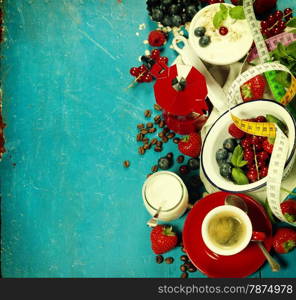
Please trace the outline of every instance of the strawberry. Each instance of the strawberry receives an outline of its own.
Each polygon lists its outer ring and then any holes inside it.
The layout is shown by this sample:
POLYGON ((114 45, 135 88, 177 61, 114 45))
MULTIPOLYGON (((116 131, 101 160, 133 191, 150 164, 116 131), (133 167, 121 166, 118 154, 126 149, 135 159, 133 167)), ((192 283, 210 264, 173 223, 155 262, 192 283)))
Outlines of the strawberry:
POLYGON ((179 151, 183 154, 194 158, 199 156, 200 155, 202 140, 201 142, 201 137, 198 133, 194 132, 195 133, 190 133, 189 135, 184 137, 183 139, 179 141, 178 146, 179 151))
POLYGON ((265 79, 262 75, 257 75, 245 83, 241 86, 241 94, 244 101, 245 102, 252 100, 261 99, 263 96, 266 84, 265 79))
POLYGON ((262 14, 270 10, 274 7, 276 6, 277 0, 256 0, 253 5, 254 9, 256 14, 262 14))
POLYGON ((166 42, 167 38, 166 34, 163 31, 159 30, 154 30, 150 32, 148 38, 149 45, 153 47, 159 47, 163 46, 166 42))
POLYGON ((175 248, 178 242, 178 239, 175 233, 175 232, 172 231, 172 227, 167 225, 158 225, 152 229, 150 239, 151 237, 151 243, 152 249, 155 254, 161 254, 167 252, 172 249, 175 248))
POLYGON ((293 249, 296 245, 296 232, 294 229, 286 228, 279 228, 276 232, 273 238, 273 247, 275 251, 275 252, 280 253, 282 254, 287 253, 293 249))
POLYGON ((291 222, 295 222, 296 220, 296 200, 290 199, 287 200, 281 203, 281 208, 282 212, 287 220, 287 221, 291 222))
POLYGON ((244 137, 245 136, 245 132, 244 132, 237 127, 233 122, 228 128, 228 131, 231 136, 235 138, 240 139, 244 137))
POLYGON ((273 150, 273 144, 267 139, 265 139, 262 144, 264 151, 265 151, 271 154, 273 150))

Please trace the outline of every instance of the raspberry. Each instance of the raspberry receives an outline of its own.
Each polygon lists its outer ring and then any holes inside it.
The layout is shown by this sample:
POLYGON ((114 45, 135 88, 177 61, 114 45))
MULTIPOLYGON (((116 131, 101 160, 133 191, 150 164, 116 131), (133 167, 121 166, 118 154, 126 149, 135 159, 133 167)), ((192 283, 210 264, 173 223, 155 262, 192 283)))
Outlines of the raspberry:
POLYGON ((228 130, 229 134, 235 138, 240 139, 244 137, 245 136, 245 132, 244 132, 237 127, 233 122, 229 127, 228 130))
POLYGON ((164 45, 167 39, 166 35, 163 31, 159 30, 154 30, 150 32, 148 38, 149 45, 153 47, 160 47, 164 45))

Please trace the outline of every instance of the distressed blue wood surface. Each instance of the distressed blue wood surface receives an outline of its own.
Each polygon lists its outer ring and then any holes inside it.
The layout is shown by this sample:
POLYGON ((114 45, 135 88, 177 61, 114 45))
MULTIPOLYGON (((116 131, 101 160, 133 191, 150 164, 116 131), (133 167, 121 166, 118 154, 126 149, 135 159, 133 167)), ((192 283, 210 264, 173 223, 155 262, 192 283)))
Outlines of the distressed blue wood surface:
MULTIPOLYGON (((145 156, 138 155, 135 137, 137 124, 144 121, 143 111, 154 104, 152 84, 142 84, 132 89, 126 90, 131 78, 128 72, 130 67, 139 65, 138 58, 148 47, 142 43, 155 25, 149 21, 145 7, 145 1, 83 0, 5 0, 6 42, 2 47, 2 75, 4 96, 3 113, 7 127, 5 131, 7 152, 0 166, 2 185, 2 272, 4 277, 179 277, 179 257, 182 253, 179 247, 168 254, 177 258, 173 265, 157 265, 150 246, 150 231, 145 224, 149 216, 142 203, 141 187, 151 167, 161 155, 150 150, 145 156), (131 167, 125 170, 121 163, 127 159, 131 161, 131 167), (145 30, 138 30, 141 23, 147 24, 145 30)), ((290 266, 277 276, 288 277, 295 275, 295 252, 284 256, 290 266)), ((167 46, 164 53, 172 62, 177 55, 167 46)), ((176 145, 171 142, 165 145, 165 152, 176 152, 176 145)), ((172 223, 181 231, 185 216, 172 223)), ((273 276, 266 265, 262 272, 263 277, 273 276)), ((296 1, 278 1, 290 7, 296 1)), ((206 277, 197 271, 191 277, 206 277)), ((257 272, 251 277, 258 277, 262 275, 257 272)))

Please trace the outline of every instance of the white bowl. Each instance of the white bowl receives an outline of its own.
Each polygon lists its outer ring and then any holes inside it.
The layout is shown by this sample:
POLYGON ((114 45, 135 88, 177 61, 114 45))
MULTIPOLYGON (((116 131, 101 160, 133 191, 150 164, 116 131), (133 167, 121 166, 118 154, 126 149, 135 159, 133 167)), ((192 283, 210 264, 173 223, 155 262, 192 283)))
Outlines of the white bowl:
MULTIPOLYGON (((228 65, 238 61, 246 55, 251 47, 253 42, 253 37, 248 23, 246 19, 233 21, 229 16, 223 23, 230 31, 224 36, 218 34, 218 29, 215 29, 212 25, 212 18, 207 14, 211 14, 211 11, 215 11, 220 8, 220 3, 216 4, 209 5, 197 12, 197 13, 191 21, 189 31, 189 41, 190 45, 197 55, 204 61, 214 65, 228 65), (211 36, 211 43, 206 47, 199 47, 199 37, 195 36, 194 32, 195 28, 200 26, 203 26, 209 29, 205 34, 211 36), (236 35, 241 35, 240 39, 235 41, 236 35)), ((234 5, 226 3, 222 3, 229 8, 234 7, 234 5)))
MULTIPOLYGON (((202 170, 208 181, 214 186, 220 190, 231 192, 253 192, 265 187, 267 178, 263 178, 256 182, 244 185, 238 185, 231 181, 226 179, 220 175, 219 168, 216 158, 216 153, 218 149, 223 147, 223 141, 227 138, 231 137, 228 132, 228 128, 231 123, 233 123, 229 110, 219 117, 209 130, 203 142, 201 157, 201 164, 202 170)), ((295 159, 295 140, 296 124, 294 119, 290 113, 286 110, 284 106, 279 103, 272 100, 256 100, 252 101, 241 103, 232 108, 231 112, 239 118, 244 119, 253 118, 262 115, 271 114, 286 124, 288 129, 289 150, 284 172, 286 176, 295 159)))

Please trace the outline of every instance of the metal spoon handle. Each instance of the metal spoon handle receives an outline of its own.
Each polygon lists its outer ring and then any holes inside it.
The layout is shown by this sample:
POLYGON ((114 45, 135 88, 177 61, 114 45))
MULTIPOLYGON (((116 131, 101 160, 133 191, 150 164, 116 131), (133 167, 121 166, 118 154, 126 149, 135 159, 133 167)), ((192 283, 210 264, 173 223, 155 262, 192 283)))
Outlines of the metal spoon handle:
POLYGON ((269 264, 273 272, 278 272, 280 270, 280 266, 273 258, 269 253, 261 242, 258 242, 258 245, 260 249, 261 249, 269 264))

